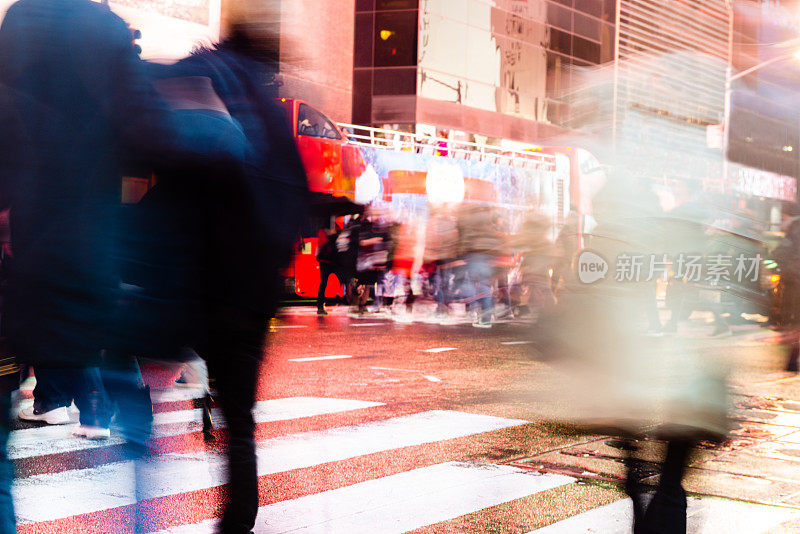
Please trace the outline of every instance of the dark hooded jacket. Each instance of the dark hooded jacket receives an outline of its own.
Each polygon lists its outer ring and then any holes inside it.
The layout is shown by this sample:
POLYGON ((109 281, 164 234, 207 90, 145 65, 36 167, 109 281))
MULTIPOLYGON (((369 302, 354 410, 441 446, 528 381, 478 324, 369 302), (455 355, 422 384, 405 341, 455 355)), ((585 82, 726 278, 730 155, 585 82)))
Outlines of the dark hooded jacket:
POLYGON ((3 326, 19 359, 37 364, 96 365, 100 350, 106 343, 106 322, 114 303, 115 271, 111 252, 116 234, 123 172, 126 164, 136 162, 155 167, 159 152, 168 152, 175 136, 171 134, 166 111, 147 80, 126 24, 104 6, 88 0, 21 0, 9 8, 0 29, 0 102, 4 131, 0 144, 0 195, 5 206, 11 206, 11 237, 14 254, 13 262, 8 262, 8 284, 3 313, 3 326))

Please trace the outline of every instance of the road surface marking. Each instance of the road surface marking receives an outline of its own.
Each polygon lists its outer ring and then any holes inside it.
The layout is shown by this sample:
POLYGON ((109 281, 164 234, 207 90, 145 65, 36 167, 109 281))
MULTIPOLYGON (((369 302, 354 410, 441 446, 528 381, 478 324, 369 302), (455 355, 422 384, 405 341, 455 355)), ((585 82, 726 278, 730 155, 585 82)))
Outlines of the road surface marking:
POLYGON ((437 353, 449 351, 458 350, 457 348, 449 347, 442 347, 440 348, 422 349, 423 352, 432 353, 437 353))
MULTIPOLYGON (((435 410, 405 416, 329 429, 288 435, 269 439, 258 443, 258 476, 284 472, 381 452, 453 439, 525 424, 528 421, 452 411, 435 410)), ((92 468, 37 475, 16 480, 12 491, 20 524, 67 518, 79 514, 97 512, 133 503, 133 462, 120 462, 92 468)), ((199 452, 166 454, 141 465, 143 486, 141 491, 144 498, 155 498, 221 486, 225 480, 225 457, 222 453, 201 451, 199 452)))
MULTIPOLYGON (((687 531, 699 534, 717 534, 725 532, 748 534, 761 534, 787 521, 800 518, 800 510, 714 498, 689 498, 687 531)), ((573 534, 577 532, 594 532, 608 534, 630 534, 633 516, 630 498, 619 501, 585 512, 532 532, 538 534, 573 534)))
POLYGON ((401 372, 418 373, 422 373, 422 371, 393 368, 375 366, 371 366, 370 369, 377 370, 384 370, 401 372))
POLYGON ((344 359, 348 359, 354 357, 351 355, 331 355, 329 356, 325 356, 309 357, 289 359, 288 361, 295 362, 305 362, 318 361, 329 360, 344 359))
POLYGON ((501 345, 523 345, 530 344, 533 342, 529 341, 507 341, 505 342, 501 342, 501 345))
POLYGON ((186 388, 170 386, 165 388, 151 388, 151 399, 153 403, 162 403, 192 400, 201 398, 206 394, 203 388, 186 388))
MULTIPOLYGON (((294 532, 336 534, 364 534, 379 531, 383 534, 400 534, 571 483, 575 480, 564 475, 542 474, 507 466, 451 462, 421 468, 291 500, 274 503, 260 508, 254 532, 258 534, 294 532)), ((164 530, 157 534, 202 534, 214 532, 216 521, 206 521, 196 525, 187 525, 164 530)))
POLYGON ((368 327, 381 326, 385 326, 389 323, 350 323, 349 326, 352 327, 368 327))
MULTIPOLYGON (((71 435, 74 425, 48 426, 11 431, 8 447, 9 457, 14 460, 44 455, 77 451, 122 444, 126 441, 115 432, 110 439, 102 441, 79 439, 71 435)), ((383 403, 346 399, 307 397, 292 397, 287 398, 259 401, 254 405, 253 414, 256 423, 274 422, 341 412, 384 405, 383 403)), ((155 437, 173 436, 202 430, 201 408, 155 413, 153 433, 155 437)), ((214 410, 213 416, 216 428, 222 428, 226 425, 219 410, 214 410)))
POLYGON ((439 383, 443 381, 435 376, 422 374, 422 371, 411 370, 391 368, 385 367, 371 366, 370 368, 374 370, 383 370, 400 372, 404 372, 420 374, 422 375, 422 377, 429 381, 439 383))

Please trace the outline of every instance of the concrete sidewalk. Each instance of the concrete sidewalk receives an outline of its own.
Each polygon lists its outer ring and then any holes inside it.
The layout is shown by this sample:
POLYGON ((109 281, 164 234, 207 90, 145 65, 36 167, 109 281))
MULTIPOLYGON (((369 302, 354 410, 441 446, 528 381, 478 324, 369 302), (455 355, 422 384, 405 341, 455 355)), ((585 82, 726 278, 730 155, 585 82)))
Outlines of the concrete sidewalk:
MULTIPOLYGON (((708 340, 709 346, 718 346, 736 362, 731 376, 732 430, 729 438, 724 444, 702 444, 692 458, 685 482, 686 490, 695 495, 720 497, 756 503, 800 509, 800 376, 783 372, 788 349, 785 345, 790 336, 754 325, 734 326, 732 334, 724 337, 710 337, 708 325, 698 323, 682 329, 678 335, 708 340)), ((543 471, 561 473, 582 478, 621 482, 624 475, 623 452, 608 443, 609 436, 586 436, 586 438, 561 448, 535 454, 523 459, 518 459, 512 464, 543 471)), ((653 462, 654 475, 650 481, 655 482, 656 463, 662 456, 664 445, 659 442, 641 442, 644 458, 653 462)))

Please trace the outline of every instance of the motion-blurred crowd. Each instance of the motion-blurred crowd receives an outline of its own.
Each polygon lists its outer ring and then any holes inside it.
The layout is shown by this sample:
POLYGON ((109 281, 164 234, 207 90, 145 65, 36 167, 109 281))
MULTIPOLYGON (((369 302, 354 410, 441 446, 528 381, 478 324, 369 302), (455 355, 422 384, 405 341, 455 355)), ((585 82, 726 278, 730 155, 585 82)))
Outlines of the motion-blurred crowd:
POLYGON ((557 274, 569 268, 569 259, 577 250, 577 229, 573 223, 565 225, 554 244, 551 238, 553 227, 551 221, 543 215, 533 214, 528 217, 519 231, 512 234, 501 210, 487 204, 463 203, 456 205, 432 206, 425 220, 398 222, 389 208, 370 206, 363 215, 348 216, 319 232, 317 254, 321 278, 317 299, 318 313, 325 316, 325 297, 331 273, 343 285, 354 314, 384 313, 401 322, 414 320, 414 301, 420 298, 436 305, 427 307, 424 320, 437 323, 456 324, 469 317, 475 327, 490 328, 494 320, 535 314, 552 302, 557 274), (374 305, 368 306, 371 297, 374 305))

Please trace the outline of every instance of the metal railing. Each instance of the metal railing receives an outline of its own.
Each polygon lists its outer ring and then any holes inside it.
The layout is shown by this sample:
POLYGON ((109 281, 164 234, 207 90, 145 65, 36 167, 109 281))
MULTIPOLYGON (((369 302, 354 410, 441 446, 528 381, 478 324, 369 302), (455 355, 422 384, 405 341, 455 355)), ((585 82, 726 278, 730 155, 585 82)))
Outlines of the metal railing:
POLYGON ((357 145, 389 150, 411 152, 427 155, 512 166, 517 167, 551 171, 555 170, 555 155, 536 151, 523 151, 465 141, 449 139, 345 123, 337 123, 344 133, 349 143, 357 145))

